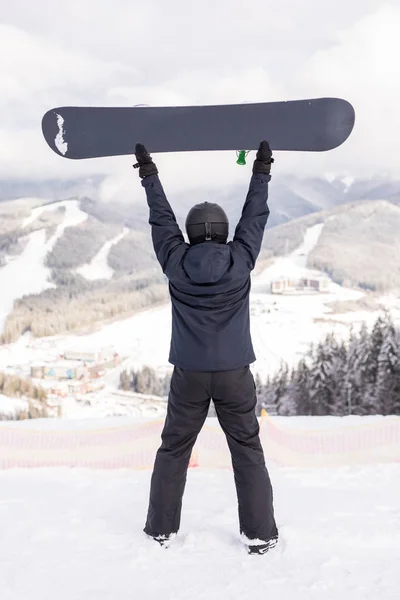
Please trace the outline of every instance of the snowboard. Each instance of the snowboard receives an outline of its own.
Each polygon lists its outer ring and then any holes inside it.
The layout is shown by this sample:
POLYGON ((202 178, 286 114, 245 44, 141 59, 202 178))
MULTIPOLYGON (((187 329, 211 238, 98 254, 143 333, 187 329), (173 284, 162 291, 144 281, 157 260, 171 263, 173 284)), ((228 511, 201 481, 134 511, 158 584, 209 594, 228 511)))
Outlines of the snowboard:
POLYGON ((346 140, 352 131, 355 120, 354 108, 346 100, 338 98, 317 98, 305 100, 224 105, 161 107, 78 107, 70 106, 55 108, 47 112, 42 119, 42 130, 46 141, 53 151, 66 158, 79 159, 133 154, 136 142, 144 144, 150 153, 167 152, 233 150, 256 150, 263 139, 268 140, 272 150, 321 152, 336 148, 346 140))

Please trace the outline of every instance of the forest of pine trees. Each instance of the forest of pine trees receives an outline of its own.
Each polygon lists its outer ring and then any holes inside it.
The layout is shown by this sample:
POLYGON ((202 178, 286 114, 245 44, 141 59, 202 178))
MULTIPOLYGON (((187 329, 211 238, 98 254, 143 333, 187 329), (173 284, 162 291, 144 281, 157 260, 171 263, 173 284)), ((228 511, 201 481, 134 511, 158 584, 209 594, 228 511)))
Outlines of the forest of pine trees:
POLYGON ((276 405, 278 415, 329 415, 340 416, 347 415, 400 414, 400 332, 395 327, 390 316, 378 317, 370 333, 364 324, 358 333, 352 333, 348 342, 338 342, 332 334, 327 335, 325 339, 310 350, 307 356, 302 359, 294 369, 290 370, 286 364, 282 364, 278 373, 267 381, 260 391, 262 403, 276 405))
POLYGON ((133 391, 139 393, 160 396, 166 396, 169 390, 170 376, 160 377, 152 367, 146 366, 136 371, 134 370, 123 370, 120 375, 120 388, 126 391, 133 391))
MULTIPOLYGON (((258 398, 256 412, 259 416, 263 407, 282 416, 307 415, 321 416, 326 415, 340 416, 349 415, 400 415, 400 331, 396 329, 389 315, 377 319, 370 332, 364 324, 357 333, 352 332, 347 342, 337 341, 333 334, 327 335, 325 339, 311 348, 306 356, 292 370, 284 362, 276 374, 263 382, 262 377, 257 374, 255 378, 258 398)), ((142 393, 161 395, 167 395, 169 387, 169 377, 159 378, 152 367, 144 367, 141 371, 121 372, 121 388, 142 393)))
POLYGON ((22 378, 17 375, 9 374, 0 371, 0 392, 6 396, 19 398, 23 397, 45 401, 47 398, 47 393, 42 387, 34 385, 31 380, 22 378))
POLYGON ((162 275, 136 279, 127 277, 109 281, 105 280, 88 282, 82 277, 63 270, 53 270, 52 279, 58 287, 45 290, 40 294, 27 295, 16 301, 12 313, 8 315, 3 332, 0 336, 0 344, 7 344, 17 340, 20 336, 29 331, 35 337, 41 337, 93 327, 107 319, 127 317, 139 309, 165 301, 168 296, 168 290, 162 275))
POLYGON ((47 399, 47 394, 45 390, 39 386, 35 386, 31 380, 22 378, 16 375, 8 374, 0 371, 0 393, 10 397, 19 398, 24 398, 28 399, 27 409, 18 409, 12 416, 8 413, 0 413, 0 420, 10 420, 14 419, 19 420, 37 418, 43 418, 48 416, 46 401, 47 399))

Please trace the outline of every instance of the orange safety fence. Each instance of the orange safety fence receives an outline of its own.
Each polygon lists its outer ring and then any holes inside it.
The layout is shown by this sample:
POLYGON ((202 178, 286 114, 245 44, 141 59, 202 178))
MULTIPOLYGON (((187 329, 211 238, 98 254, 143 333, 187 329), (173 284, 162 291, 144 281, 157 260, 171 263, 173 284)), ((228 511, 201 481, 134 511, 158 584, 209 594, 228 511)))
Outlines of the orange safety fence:
MULTIPOLYGON (((15 468, 67 466, 105 469, 125 468, 136 469, 152 469, 156 451, 159 446, 163 420, 135 422, 120 426, 81 430, 45 429, 38 430, 16 426, 0 426, 0 469, 15 468)), ((333 427, 318 427, 318 418, 311 419, 309 429, 287 426, 284 419, 267 416, 260 418, 260 434, 266 459, 284 467, 322 467, 385 462, 400 462, 400 417, 384 417, 363 422, 360 418, 353 424, 343 421, 333 427)), ((230 468, 231 462, 225 438, 217 422, 214 426, 209 419, 198 437, 190 462, 190 467, 230 468)))

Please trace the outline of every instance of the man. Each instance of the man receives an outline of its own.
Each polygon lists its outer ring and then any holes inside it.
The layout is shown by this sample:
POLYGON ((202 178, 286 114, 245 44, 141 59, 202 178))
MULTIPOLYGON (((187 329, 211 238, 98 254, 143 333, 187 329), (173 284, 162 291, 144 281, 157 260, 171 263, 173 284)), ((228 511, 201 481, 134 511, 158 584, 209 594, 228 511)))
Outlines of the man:
POLYGON ((157 168, 144 146, 137 143, 135 150, 137 165, 149 206, 154 250, 168 280, 172 306, 172 334, 169 361, 174 365, 165 424, 162 434, 162 444, 157 453, 151 483, 150 498, 145 533, 166 547, 179 529, 183 495, 192 448, 207 416, 212 397, 220 424, 226 436, 231 454, 238 500, 240 532, 250 554, 263 554, 276 545, 278 533, 274 518, 272 489, 259 437, 259 425, 255 414, 256 396, 254 381, 249 366, 255 359, 250 333, 249 314, 250 273, 254 267, 260 250, 269 212, 267 203, 272 154, 267 141, 262 141, 253 164, 253 173, 243 210, 232 241, 228 243, 228 219, 222 208, 212 203, 198 204, 191 209, 185 222, 190 245, 185 242, 160 182, 157 168))

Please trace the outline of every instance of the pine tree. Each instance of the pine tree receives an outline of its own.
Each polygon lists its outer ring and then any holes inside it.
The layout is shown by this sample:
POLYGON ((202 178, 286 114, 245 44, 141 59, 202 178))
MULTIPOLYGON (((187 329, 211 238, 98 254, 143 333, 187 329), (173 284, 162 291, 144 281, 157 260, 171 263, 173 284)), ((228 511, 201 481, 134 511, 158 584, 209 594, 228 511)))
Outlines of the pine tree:
POLYGON ((266 407, 266 387, 261 378, 260 374, 257 372, 254 377, 254 381, 255 385, 257 401, 255 411, 256 409, 256 415, 260 417, 262 409, 266 407))
POLYGON ((161 383, 162 395, 163 396, 168 396, 169 394, 170 389, 171 375, 165 375, 161 383))
POLYGON ((282 364, 278 373, 268 378, 265 386, 260 386, 264 403, 277 404, 278 414, 284 415, 299 414, 305 415, 382 414, 400 414, 400 330, 396 330, 388 315, 377 319, 370 334, 367 327, 364 323, 357 335, 352 329, 348 344, 338 342, 333 334, 329 334, 325 339, 315 347, 311 346, 306 356, 298 364, 296 369, 289 375, 289 366, 282 364))
POLYGON ((42 388, 41 387, 37 387, 36 389, 37 391, 36 393, 38 400, 44 404, 47 399, 47 395, 46 391, 42 388))
POLYGON ((331 375, 332 362, 332 358, 329 347, 325 340, 317 345, 311 369, 311 377, 310 381, 311 387, 310 391, 311 405, 311 414, 319 416, 329 415, 331 410, 332 398, 329 379, 331 375))
POLYGON ((125 369, 121 371, 120 376, 120 389, 121 389, 125 391, 129 391, 131 388, 131 377, 126 369, 125 369))
POLYGON ((256 389, 257 396, 262 395, 263 395, 263 383, 261 379, 260 374, 257 372, 254 377, 254 381, 256 389))
POLYGON ((297 415, 311 415, 312 413, 310 390, 310 385, 311 375, 310 370, 305 360, 303 359, 299 361, 297 369, 294 371, 290 387, 297 415))
POLYGON ((396 401, 395 397, 398 390, 397 380, 399 371, 399 359, 396 335, 396 332, 392 323, 388 322, 385 330, 380 352, 377 359, 378 365, 377 369, 376 392, 376 399, 379 406, 381 414, 388 415, 393 414, 396 401))
MULTIPOLYGON (((158 377, 157 372, 151 367, 145 366, 137 372, 132 371, 131 374, 130 387, 138 393, 145 394, 150 394, 160 396, 164 395, 165 382, 163 378, 158 377)), ((127 384, 124 378, 125 386, 127 384)))
POLYGON ((297 407, 296 402, 294 388, 294 384, 290 383, 287 387, 285 393, 280 397, 278 407, 278 414, 281 416, 294 416, 300 414, 297 407))
POLYGON ((273 385, 273 382, 270 375, 268 375, 265 383, 263 387, 263 406, 268 406, 268 405, 276 407, 275 399, 275 393, 273 385))
POLYGON ((370 344, 370 367, 369 372, 371 383, 376 384, 378 376, 378 362, 383 342, 385 337, 386 331, 388 325, 387 322, 383 317, 379 316, 375 323, 371 333, 370 344))
POLYGON ((329 402, 328 410, 330 415, 342 416, 345 412, 345 401, 344 384, 346 371, 347 355, 346 345, 343 342, 339 343, 336 339, 332 332, 325 338, 325 344, 326 360, 328 361, 327 376, 327 383, 329 402))
POLYGON ((286 406, 287 401, 292 401, 288 398, 287 394, 289 383, 289 368, 287 364, 282 362, 279 371, 273 379, 271 384, 272 392, 270 399, 273 401, 271 403, 277 406, 277 410, 278 414, 286 414, 287 410, 290 410, 286 406))
POLYGON ((394 376, 393 399, 393 414, 400 416, 400 330, 397 330, 395 338, 396 344, 397 367, 394 376))
POLYGON ((348 347, 344 389, 345 399, 344 397, 345 414, 356 414, 361 415, 370 413, 374 404, 373 400, 374 394, 374 373, 372 365, 371 344, 371 336, 364 322, 357 337, 352 334, 348 347))

